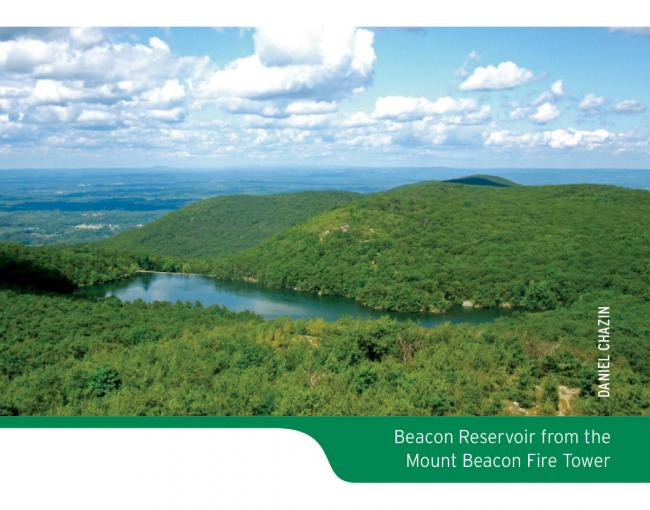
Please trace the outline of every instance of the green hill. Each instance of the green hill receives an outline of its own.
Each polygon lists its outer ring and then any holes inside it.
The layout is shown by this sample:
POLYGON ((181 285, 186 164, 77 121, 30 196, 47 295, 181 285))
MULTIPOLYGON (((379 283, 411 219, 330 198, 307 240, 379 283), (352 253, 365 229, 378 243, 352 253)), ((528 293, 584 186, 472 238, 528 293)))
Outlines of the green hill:
POLYGON ((649 192, 591 185, 532 187, 471 186, 455 183, 426 182, 372 195, 330 194, 295 194, 270 197, 223 197, 196 204, 155 223, 151 239, 130 243, 116 237, 114 246, 139 247, 148 258, 86 246, 35 248, 0 242, 0 415, 491 415, 508 414, 646 415, 650 414, 650 331, 648 327, 650 276, 649 192), (375 307, 411 310, 439 310, 458 303, 554 310, 535 313, 516 313, 487 324, 444 324, 428 329, 386 318, 364 321, 348 318, 337 321, 276 319, 268 322, 253 314, 187 303, 99 300, 68 293, 75 287, 124 277, 142 267, 142 261, 172 264, 203 252, 207 258, 187 261, 188 267, 236 278, 256 278, 265 284, 349 296, 375 307), (611 306, 614 333, 613 398, 598 398, 595 364, 596 306, 611 306), (182 258, 158 257, 165 250, 182 258))
POLYGON ((312 216, 344 204, 359 197, 356 193, 330 191, 312 191, 261 196, 241 195, 221 196, 203 200, 168 214, 162 218, 141 228, 129 231, 98 243, 99 246, 130 252, 183 258, 183 259, 216 257, 248 248, 278 232, 294 226, 312 216))
POLYGON ((139 268, 135 257, 113 251, 98 249, 93 246, 26 246, 16 243, 0 242, 0 286, 24 287, 57 292, 69 292, 77 287, 116 280, 130 276, 139 268))
POLYGON ((442 310, 464 302, 482 306, 511 306, 537 310, 554 308, 574 301, 584 292, 596 289, 613 289, 621 293, 648 297, 650 269, 650 232, 646 226, 650 214, 650 196, 647 191, 592 185, 525 187, 466 186, 452 183, 426 182, 368 196, 314 217, 261 243, 255 247, 214 263, 210 270, 223 277, 256 279, 267 285, 292 288, 324 294, 340 294, 377 308, 407 310, 442 310))
POLYGON ((442 182, 482 186, 509 187, 518 186, 518 184, 514 182, 504 178, 496 176, 478 174, 460 178, 450 179, 442 182))

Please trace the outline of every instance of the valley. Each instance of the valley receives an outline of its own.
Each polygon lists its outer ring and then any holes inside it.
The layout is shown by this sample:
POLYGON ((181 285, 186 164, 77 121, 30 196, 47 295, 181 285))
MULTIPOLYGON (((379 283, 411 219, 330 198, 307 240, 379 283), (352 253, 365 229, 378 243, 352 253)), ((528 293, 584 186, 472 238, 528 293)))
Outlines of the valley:
POLYGON ((603 185, 524 186, 481 174, 448 182, 428 181, 372 192, 313 191, 275 194, 218 196, 191 204, 150 223, 99 242, 45 246, 0 242, 0 413, 14 415, 353 415, 650 414, 650 333, 645 318, 649 314, 650 236, 645 218, 650 218, 648 191, 603 185), (599 306, 610 306, 618 325, 610 343, 616 360, 611 376, 616 382, 610 399, 597 398, 593 317, 599 306), (141 271, 195 272, 195 276, 152 274, 141 271), (561 402, 563 391, 572 395, 570 406, 561 402))

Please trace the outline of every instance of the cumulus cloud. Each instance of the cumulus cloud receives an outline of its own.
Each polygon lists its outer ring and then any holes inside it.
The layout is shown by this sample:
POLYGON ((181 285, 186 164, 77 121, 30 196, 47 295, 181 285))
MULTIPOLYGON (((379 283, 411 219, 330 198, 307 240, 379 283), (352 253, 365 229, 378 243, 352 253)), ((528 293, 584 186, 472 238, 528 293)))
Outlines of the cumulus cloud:
POLYGON ((337 101, 367 87, 372 81, 375 53, 373 47, 374 34, 370 30, 333 28, 311 29, 307 27, 297 27, 293 29, 281 28, 258 29, 254 34, 255 54, 237 59, 225 67, 214 72, 197 85, 197 95, 203 99, 236 98, 262 102, 272 100, 278 101, 278 108, 284 108, 289 103, 296 101, 330 102, 337 101))
POLYGON ((297 130, 315 130, 322 129, 331 125, 333 120, 330 116, 319 114, 306 115, 293 115, 277 119, 269 118, 264 118, 257 116, 249 116, 245 118, 246 125, 253 128, 276 129, 290 128, 297 130))
POLYGON ((571 128, 566 129, 559 129, 530 133, 515 133, 511 131, 504 130, 489 132, 484 135, 486 145, 510 147, 534 147, 547 146, 554 149, 561 149, 582 148, 591 150, 603 145, 613 140, 616 136, 604 129, 588 130, 578 130, 571 128))
POLYGON ((558 107, 551 103, 547 102, 538 106, 536 110, 530 117, 530 119, 538 123, 547 123, 559 117, 560 113, 558 107))
POLYGON ((614 106, 614 111, 617 113, 627 114, 640 113, 646 111, 646 105, 636 100, 622 100, 617 102, 614 106))
POLYGON ((169 46, 163 41, 157 37, 151 37, 149 40, 149 44, 151 48, 161 51, 165 52, 169 52, 170 50, 169 46))
MULTIPOLYGON (((0 148, 1 152, 43 150, 45 154, 94 155, 104 152, 126 158, 138 151, 149 161, 157 157, 182 158, 240 157, 282 161, 306 156, 355 154, 384 155, 400 160, 405 154, 464 154, 492 147, 571 149, 590 149, 607 146, 617 151, 633 147, 647 152, 647 138, 642 132, 634 145, 620 134, 603 130, 547 129, 531 133, 502 130, 490 107, 475 91, 508 89, 533 80, 533 73, 507 60, 496 66, 475 67, 478 55, 472 51, 459 71, 461 96, 419 97, 398 94, 374 97, 374 104, 356 111, 341 104, 372 85, 376 57, 372 31, 364 29, 261 29, 247 33, 253 38, 254 52, 220 67, 207 56, 178 56, 162 36, 140 38, 118 31, 91 29, 0 29, 0 148)), ((534 101, 506 104, 510 120, 530 120, 543 125, 560 116, 556 105, 565 93, 563 80, 556 80, 534 101)), ((645 110, 644 104, 630 98, 609 104, 592 94, 584 110, 635 114, 645 110)))
POLYGON ((377 123, 377 120, 373 117, 364 112, 355 112, 355 113, 344 116, 341 122, 341 126, 348 128, 362 128, 366 127, 371 126, 377 123))
POLYGON ((92 110, 83 110, 79 116, 77 120, 82 122, 113 121, 115 120, 115 115, 109 112, 104 111, 92 110))
MULTIPOLYGON (((66 29, 30 29, 16 31, 12 37, 0 37, 0 110, 8 112, 8 116, 26 127, 22 132, 40 132, 27 127, 30 123, 40 129, 55 129, 55 124, 66 124, 71 129, 93 129, 114 130, 136 125, 143 130, 148 123, 178 122, 187 115, 187 97, 193 81, 199 79, 211 67, 208 57, 178 57, 173 55, 168 45, 158 37, 152 37, 145 43, 116 41, 103 30, 88 28, 66 29)), ((60 140, 62 136, 43 131, 42 135, 46 141, 60 140)))
POLYGON ((149 90, 143 93, 142 98, 148 103, 160 105, 164 105, 181 101, 186 96, 186 89, 184 85, 180 83, 178 79, 171 79, 166 81, 162 87, 157 87, 149 90))
POLYGON ((564 89, 563 80, 557 80, 551 84, 549 90, 543 91, 531 104, 534 106, 538 106, 546 102, 554 102, 560 98, 564 96, 564 89))
POLYGON ((511 61, 501 62, 498 66, 491 65, 484 67, 477 67, 473 71, 459 86, 460 90, 468 91, 475 90, 492 90, 509 89, 530 81, 533 77, 533 73, 529 70, 519 66, 511 61))
POLYGON ((104 32, 100 29, 89 27, 70 28, 70 37, 78 46, 83 47, 91 46, 102 42, 105 38, 104 32))
POLYGON ((23 115, 21 120, 28 124, 63 124, 72 122, 76 120, 81 112, 80 108, 75 106, 49 105, 38 105, 37 107, 31 108, 23 115))
POLYGON ((151 38, 148 45, 142 44, 112 42, 100 37, 88 38, 80 42, 69 34, 58 39, 22 38, 0 42, 0 68, 4 74, 16 76, 29 76, 33 78, 60 80, 84 80, 87 86, 93 86, 99 83, 111 83, 123 80, 135 80, 149 82, 163 77, 189 74, 205 60, 194 57, 175 58, 165 43, 156 37, 151 38), (96 41, 95 45, 88 42, 96 41))
POLYGON ((556 97, 560 97, 564 96, 564 87, 563 80, 555 80, 557 81, 553 82, 550 88, 552 94, 556 97))
POLYGON ((588 93, 581 101, 578 108, 588 113, 598 113, 605 102, 605 99, 596 95, 592 93, 588 93))
POLYGON ((439 115, 451 113, 460 113, 474 111, 478 110, 478 105, 476 101, 472 99, 458 99, 448 96, 440 97, 433 102, 423 97, 391 96, 385 96, 377 99, 373 114, 374 117, 380 119, 387 119, 400 122, 409 121, 422 118, 433 115, 439 115))
POLYGON ((31 100, 35 103, 58 103, 72 101, 80 99, 84 97, 83 84, 75 82, 72 88, 58 81, 47 79, 42 80, 37 80, 32 91, 31 100))
POLYGON ((216 103, 225 111, 230 113, 239 114, 257 115, 262 117, 279 119, 286 118, 292 115, 302 115, 325 114, 331 113, 337 111, 339 103, 335 101, 300 100, 294 101, 270 100, 262 101, 236 97, 225 97, 217 100, 216 103))
POLYGON ((113 129, 120 123, 117 115, 111 111, 101 110, 83 110, 76 119, 78 126, 83 129, 93 129, 102 130, 113 129))
POLYGON ((156 121, 169 122, 173 123, 182 121, 186 115, 186 111, 182 108, 175 108, 171 109, 152 109, 147 111, 142 115, 145 117, 156 121))

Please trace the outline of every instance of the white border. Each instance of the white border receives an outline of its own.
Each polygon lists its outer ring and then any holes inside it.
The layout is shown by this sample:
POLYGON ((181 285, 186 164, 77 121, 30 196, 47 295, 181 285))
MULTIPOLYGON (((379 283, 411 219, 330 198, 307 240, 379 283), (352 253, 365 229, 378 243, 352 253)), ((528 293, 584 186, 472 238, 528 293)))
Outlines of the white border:
POLYGON ((453 0, 448 1, 406 0, 324 0, 318 3, 311 0, 238 0, 231 1, 187 0, 178 1, 162 0, 113 0, 106 2, 83 0, 21 0, 13 2, 5 1, 0 9, 0 26, 252 26, 302 23, 316 25, 329 24, 367 26, 650 26, 650 7, 641 0, 620 0, 614 1, 592 0, 547 0, 540 2, 521 0, 453 0))
MULTIPOLYGON (((3 509, 150 509, 276 508, 285 510, 330 508, 527 509, 624 508, 628 510, 645 509, 650 499, 650 486, 615 484, 489 484, 471 485, 443 484, 347 484, 334 476, 319 446, 302 434, 276 430, 118 429, 19 429, 0 431, 0 499, 3 509)), ((535 3, 523 0, 456 0, 439 2, 417 0, 383 1, 329 0, 316 4, 307 0, 237 0, 227 3, 204 0, 162 1, 114 0, 102 3, 85 0, 6 0, 0 8, 0 26, 252 26, 274 24, 340 24, 366 26, 650 26, 650 8, 639 0, 595 1, 548 0, 535 3)))
POLYGON ((343 482, 334 475, 321 448, 311 437, 299 432, 281 429, 0 429, 0 507, 9 510, 30 510, 45 509, 78 510, 249 509, 253 510, 410 509, 550 510, 605 509, 646 510, 650 494, 650 484, 354 484, 343 482))

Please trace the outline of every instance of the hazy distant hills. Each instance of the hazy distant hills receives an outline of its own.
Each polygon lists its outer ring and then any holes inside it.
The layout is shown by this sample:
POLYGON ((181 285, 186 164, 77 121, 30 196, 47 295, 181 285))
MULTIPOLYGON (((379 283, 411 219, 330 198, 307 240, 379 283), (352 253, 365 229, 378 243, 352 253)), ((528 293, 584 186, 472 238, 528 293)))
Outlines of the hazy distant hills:
POLYGON ((477 174, 465 177, 446 180, 445 182, 462 184, 484 186, 507 187, 518 186, 518 184, 510 180, 501 177, 477 174))

